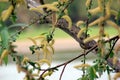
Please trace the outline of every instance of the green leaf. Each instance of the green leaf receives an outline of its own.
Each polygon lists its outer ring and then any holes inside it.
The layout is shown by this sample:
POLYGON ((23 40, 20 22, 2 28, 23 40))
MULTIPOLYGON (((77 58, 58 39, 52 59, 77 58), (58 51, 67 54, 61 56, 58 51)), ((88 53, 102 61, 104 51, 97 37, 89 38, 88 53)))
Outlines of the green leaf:
POLYGON ((47 34, 47 32, 46 32, 42 33, 40 34, 43 35, 47 34))
POLYGON ((11 16, 12 22, 15 23, 17 19, 17 17, 15 13, 14 12, 11 16))
POLYGON ((110 70, 108 65, 106 68, 108 76, 110 74, 110 70))
POLYGON ((81 76, 83 77, 76 80, 89 80, 87 75, 83 76, 81 76))
POLYGON ((29 47, 30 51, 32 51, 32 55, 33 54, 35 53, 34 49, 35 51, 35 46, 34 45, 29 47))
POLYGON ((87 70, 88 76, 90 80, 96 80, 94 79, 98 78, 96 74, 96 69, 95 71, 94 67, 89 67, 87 70))
POLYGON ((4 57, 4 62, 6 66, 8 62, 8 55, 4 57))
POLYGON ((10 25, 9 28, 20 27, 24 26, 23 27, 28 26, 29 25, 22 23, 15 23, 17 24, 10 25))
MULTIPOLYGON (((5 49, 9 49, 9 36, 10 38, 9 34, 8 29, 7 27, 3 25, 0 29, 0 33, 1 41, 0 54, 0 56, 5 49)), ((8 61, 8 56, 5 56, 4 59, 3 59, 5 64, 7 65, 8 61)))
POLYGON ((113 50, 112 52, 111 50, 110 57, 111 58, 113 58, 114 54, 113 50))
POLYGON ((10 38, 7 27, 2 27, 0 31, 1 39, 1 44, 3 49, 8 49, 9 47, 9 36, 10 38))
POLYGON ((97 63, 93 66, 96 71, 98 71, 98 63, 97 63))

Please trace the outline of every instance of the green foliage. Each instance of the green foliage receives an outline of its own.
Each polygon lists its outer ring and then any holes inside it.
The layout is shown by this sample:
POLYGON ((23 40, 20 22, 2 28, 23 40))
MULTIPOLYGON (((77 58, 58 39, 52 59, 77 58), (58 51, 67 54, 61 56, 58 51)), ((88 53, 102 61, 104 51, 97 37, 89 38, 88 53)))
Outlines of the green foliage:
MULTIPOLYGON (((0 55, 2 55, 2 52, 5 50, 9 50, 9 40, 10 38, 8 30, 6 26, 2 23, 1 22, 2 27, 0 27, 0 32, 1 38, 0 45, 1 43, 0 51, 0 55)), ((4 61, 6 65, 8 62, 8 57, 7 54, 4 58, 4 61)))
POLYGON ((98 78, 96 74, 96 69, 95 71, 94 67, 90 67, 87 69, 88 77, 90 80, 96 80, 94 79, 98 78))

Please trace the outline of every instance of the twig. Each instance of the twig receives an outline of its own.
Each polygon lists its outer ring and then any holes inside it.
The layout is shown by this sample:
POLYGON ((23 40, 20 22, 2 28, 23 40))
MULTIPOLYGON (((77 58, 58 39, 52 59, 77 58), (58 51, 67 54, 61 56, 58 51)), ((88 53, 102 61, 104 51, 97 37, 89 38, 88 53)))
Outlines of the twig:
POLYGON ((63 13, 65 10, 66 9, 70 6, 69 5, 75 0, 69 0, 71 1, 67 1, 69 2, 61 12, 63 13))
POLYGON ((11 38, 15 36, 17 34, 19 34, 30 26, 38 22, 40 20, 38 19, 29 24, 25 26, 21 26, 21 29, 16 32, 12 35, 10 36, 11 38))
MULTIPOLYGON (((112 46, 109 52, 109 53, 105 58, 106 61, 109 57, 115 45, 119 38, 117 36, 115 40, 114 38, 115 41, 112 46)), ((110 40, 110 42, 111 42, 111 41, 110 40)))
POLYGON ((63 79, 62 78, 62 76, 64 72, 67 65, 68 64, 65 64, 61 73, 60 76, 59 80, 63 79))

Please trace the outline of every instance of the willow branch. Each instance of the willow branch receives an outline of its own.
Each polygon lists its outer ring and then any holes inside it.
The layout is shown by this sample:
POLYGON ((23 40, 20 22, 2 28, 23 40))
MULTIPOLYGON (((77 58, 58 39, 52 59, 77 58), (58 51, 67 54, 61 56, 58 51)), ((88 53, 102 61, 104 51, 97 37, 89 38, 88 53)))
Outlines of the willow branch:
MULTIPOLYGON (((71 29, 68 29, 68 22, 64 19, 59 19, 56 26, 60 29, 67 33, 68 34, 73 38, 80 44, 81 48, 88 50, 87 54, 90 50, 91 52, 91 49, 95 49, 93 50, 97 49, 98 45, 97 47, 97 42, 94 40, 90 41, 86 43, 83 42, 83 41, 85 38, 85 34, 84 32, 80 38, 77 37, 77 35, 80 30, 80 28, 74 25, 73 24, 71 29), (92 48, 95 46, 97 48, 92 48)), ((112 58, 108 58, 107 61, 109 66, 110 65, 111 67, 115 66, 113 64, 112 58)), ((117 71, 120 71, 120 61, 118 61, 116 66, 113 68, 117 71)), ((119 36, 114 36, 116 37, 110 38, 110 39, 105 41, 106 43, 119 38, 119 36)), ((69 63, 75 60, 84 55, 86 54, 82 54, 80 55, 77 57, 76 57, 73 59, 67 62, 66 63, 69 63)), ((45 22, 47 21, 47 23, 51 23, 52 22, 49 18, 48 20, 46 16, 44 23, 45 22)), ((61 64, 55 67, 52 68, 54 68, 63 66, 65 64, 64 62, 63 64, 61 64)), ((29 0, 27 1, 31 1, 33 0, 29 0)), ((35 3, 34 4, 35 6, 35 3)))
POLYGON ((68 64, 65 64, 61 73, 60 76, 59 80, 62 80, 62 76, 64 72, 67 65, 68 64))

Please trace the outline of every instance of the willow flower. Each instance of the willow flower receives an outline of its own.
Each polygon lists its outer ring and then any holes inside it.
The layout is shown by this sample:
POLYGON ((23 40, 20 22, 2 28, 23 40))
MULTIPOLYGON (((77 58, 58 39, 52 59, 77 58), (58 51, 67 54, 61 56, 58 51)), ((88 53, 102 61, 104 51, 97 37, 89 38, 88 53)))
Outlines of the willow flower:
POLYGON ((10 5, 8 9, 3 11, 1 15, 1 19, 2 21, 6 21, 8 19, 12 12, 14 8, 13 9, 13 5, 10 5))
POLYGON ((110 18, 111 14, 110 3, 110 1, 108 1, 106 5, 106 18, 110 18))
POLYGON ((2 53, 0 57, 1 60, 5 58, 4 57, 8 55, 9 53, 9 52, 6 48, 2 53))
POLYGON ((68 28, 71 29, 72 25, 72 21, 70 17, 68 15, 65 15, 61 17, 66 20, 68 23, 68 28))
POLYGON ((81 21, 81 20, 77 22, 76 25, 78 27, 82 25, 83 23, 84 25, 84 21, 81 21))
POLYGON ((96 8, 88 10, 89 13, 93 15, 95 15, 100 12, 102 12, 101 8, 100 7, 96 7, 96 8))
POLYGON ((99 37, 99 35, 97 35, 89 37, 84 40, 84 43, 86 43, 93 40, 94 39, 100 38, 99 37))
POLYGON ((40 64, 40 65, 45 63, 49 66, 51 66, 51 64, 49 60, 45 59, 42 59, 37 62, 40 64))
POLYGON ((52 24, 54 28, 55 26, 57 21, 57 17, 56 13, 53 13, 52 16, 52 24))
POLYGON ((38 12, 42 14, 45 12, 41 9, 40 9, 32 7, 33 8, 31 8, 28 10, 38 12))
POLYGON ((103 1, 102 3, 103 0, 96 0, 98 1, 98 5, 101 10, 103 10, 103 4, 102 6, 103 1))
POLYGON ((86 32, 86 28, 82 28, 82 30, 81 28, 77 35, 77 39, 78 37, 79 39, 84 32, 85 30, 86 32))
POLYGON ((68 15, 68 10, 66 8, 64 11, 65 15, 68 15))
POLYGON ((22 64, 26 64, 26 61, 27 63, 30 59, 28 57, 24 57, 23 61, 22 59, 22 64))
POLYGON ((112 10, 111 8, 110 13, 116 17, 118 16, 118 12, 114 10, 112 10))
POLYGON ((98 25, 96 24, 103 22, 105 19, 105 17, 101 17, 99 18, 94 21, 88 24, 90 25, 87 26, 91 27, 90 26, 98 25))
POLYGON ((52 5, 54 6, 56 6, 60 3, 56 2, 53 2, 52 5))
POLYGON ((44 78, 47 76, 49 76, 53 74, 53 70, 49 70, 51 71, 48 71, 41 76, 44 78))
POLYGON ((91 0, 87 0, 85 4, 87 8, 88 7, 90 6, 91 0))
POLYGON ((90 65, 88 64, 82 64, 74 66, 74 68, 78 68, 77 69, 81 68, 90 67, 90 65))

